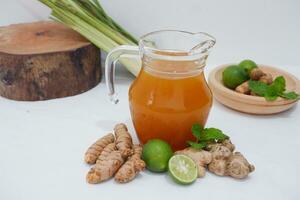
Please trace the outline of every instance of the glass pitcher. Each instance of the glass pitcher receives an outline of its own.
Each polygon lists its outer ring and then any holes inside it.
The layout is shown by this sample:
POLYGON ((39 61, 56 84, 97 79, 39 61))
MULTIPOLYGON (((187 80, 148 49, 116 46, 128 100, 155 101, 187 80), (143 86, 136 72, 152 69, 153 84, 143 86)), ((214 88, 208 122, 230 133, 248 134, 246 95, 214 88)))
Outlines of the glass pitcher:
POLYGON ((188 140, 194 140, 191 131, 192 124, 199 123, 205 125, 209 113, 212 105, 212 94, 206 82, 203 71, 210 49, 215 45, 215 38, 206 33, 192 33, 183 31, 171 30, 163 30, 150 33, 142 36, 139 42, 139 47, 123 45, 116 48, 109 53, 106 60, 105 67, 106 82, 111 100, 115 103, 119 102, 115 95, 114 82, 114 70, 116 61, 120 58, 127 57, 138 57, 142 62, 142 67, 137 77, 129 89, 129 99, 131 115, 133 124, 140 142, 144 144, 150 139, 161 139, 166 141, 172 146, 173 150, 177 150, 185 148, 188 140))

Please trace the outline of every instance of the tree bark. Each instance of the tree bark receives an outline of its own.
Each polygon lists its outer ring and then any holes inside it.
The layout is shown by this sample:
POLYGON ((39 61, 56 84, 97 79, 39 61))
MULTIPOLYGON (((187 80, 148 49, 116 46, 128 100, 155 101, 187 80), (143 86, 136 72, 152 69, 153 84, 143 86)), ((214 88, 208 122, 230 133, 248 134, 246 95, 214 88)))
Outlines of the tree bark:
POLYGON ((33 23, 12 25, 4 27, 0 27, 0 95, 7 98, 16 100, 27 101, 45 100, 75 95, 86 91, 97 85, 101 79, 101 71, 100 50, 76 32, 69 28, 61 24, 53 22, 37 22, 33 23))

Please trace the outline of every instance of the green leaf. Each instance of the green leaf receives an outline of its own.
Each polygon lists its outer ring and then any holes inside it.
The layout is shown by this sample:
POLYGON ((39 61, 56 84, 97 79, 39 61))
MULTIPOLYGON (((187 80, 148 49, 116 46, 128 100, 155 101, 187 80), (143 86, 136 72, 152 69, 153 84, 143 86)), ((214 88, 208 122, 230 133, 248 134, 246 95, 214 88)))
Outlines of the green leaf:
POLYGON ((272 84, 271 83, 270 88, 272 88, 273 92, 277 94, 283 93, 285 90, 286 85, 285 80, 283 76, 278 76, 280 77, 276 77, 272 84))
POLYGON ((197 138, 199 140, 201 136, 201 134, 203 130, 203 126, 200 124, 195 124, 193 125, 191 131, 192 129, 192 133, 196 139, 197 138))
POLYGON ((198 143, 191 141, 187 141, 187 142, 190 146, 191 147, 195 149, 201 149, 205 148, 207 144, 205 144, 207 143, 203 141, 198 143))
POLYGON ((264 83, 259 81, 249 80, 249 84, 248 82, 250 90, 252 91, 256 94, 260 96, 264 96, 264 95, 268 89, 269 87, 268 85, 264 83))
POLYGON ((295 92, 289 92, 285 93, 281 93, 279 96, 283 97, 283 98, 292 100, 295 99, 299 98, 299 94, 295 92))
POLYGON ((263 82, 250 80, 249 83, 249 89, 258 95, 263 97, 268 101, 272 101, 276 100, 278 96, 282 96, 284 98, 290 99, 289 98, 293 99, 297 98, 295 94, 284 93, 286 85, 286 84, 285 80, 283 76, 279 76, 278 78, 277 76, 271 85, 268 85, 264 83, 263 82))
POLYGON ((264 96, 267 101, 275 101, 276 100, 278 96, 276 95, 274 96, 270 95, 266 95, 264 96))
POLYGON ((205 128, 203 131, 204 135, 203 133, 200 139, 202 141, 210 141, 214 140, 221 141, 226 139, 228 138, 230 138, 226 135, 220 130, 216 128, 205 128))

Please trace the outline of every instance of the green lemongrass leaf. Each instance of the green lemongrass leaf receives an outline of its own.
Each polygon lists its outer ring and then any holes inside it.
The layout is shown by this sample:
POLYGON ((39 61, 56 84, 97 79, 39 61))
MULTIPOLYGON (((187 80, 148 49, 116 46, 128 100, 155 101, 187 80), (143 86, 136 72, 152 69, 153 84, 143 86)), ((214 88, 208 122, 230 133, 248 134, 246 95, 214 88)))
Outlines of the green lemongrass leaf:
MULTIPOLYGON (((133 37, 127 32, 119 25, 110 18, 104 11, 100 4, 97 0, 39 0, 40 2, 49 7, 52 11, 51 18, 55 20, 68 26, 78 32, 89 40, 98 47, 106 52, 110 51, 121 44, 126 44, 133 45, 137 44, 137 40, 133 37), (87 4, 83 4, 80 2, 87 2, 87 4), (92 8, 93 10, 89 9, 92 8)), ((135 75, 139 73, 140 69, 140 65, 132 60, 126 59, 120 59, 120 61, 129 71, 135 75)))
POLYGON ((56 18, 63 21, 73 29, 77 31, 88 39, 100 48, 107 52, 116 47, 119 46, 115 41, 111 39, 101 32, 97 31, 95 28, 71 13, 67 12, 57 12, 58 8, 53 11, 52 15, 56 18))
POLYGON ((200 138, 200 141, 222 141, 229 138, 228 136, 223 133, 220 129, 214 128, 205 128, 203 131, 203 133, 200 138))
POLYGON ((192 133, 197 140, 199 140, 201 136, 201 134, 203 130, 203 126, 199 124, 195 124, 193 125, 191 131, 192 129, 192 133))
POLYGON ((79 1, 69 0, 60 0, 62 1, 58 1, 57 5, 61 7, 66 11, 67 10, 88 23, 95 28, 109 37, 116 42, 121 45, 129 44, 136 45, 132 41, 128 39, 120 33, 111 28, 111 27, 102 21, 99 20, 91 15, 89 11, 85 9, 86 8, 82 6, 77 2, 79 1))
POLYGON ((285 93, 281 93, 279 96, 283 98, 291 100, 298 99, 299 98, 299 94, 295 92, 287 92, 285 93))
POLYGON ((93 0, 89 1, 85 0, 76 0, 79 2, 87 8, 88 8, 89 11, 94 14, 95 18, 96 17, 107 24, 108 25, 113 29, 119 32, 134 43, 134 44, 138 44, 138 43, 137 39, 130 34, 118 24, 110 17, 108 16, 100 4, 97 0, 93 0))
POLYGON ((204 142, 201 142, 197 143, 192 141, 188 141, 186 142, 190 145, 189 146, 195 149, 201 149, 205 148, 207 144, 205 143, 207 142, 202 141, 204 142))

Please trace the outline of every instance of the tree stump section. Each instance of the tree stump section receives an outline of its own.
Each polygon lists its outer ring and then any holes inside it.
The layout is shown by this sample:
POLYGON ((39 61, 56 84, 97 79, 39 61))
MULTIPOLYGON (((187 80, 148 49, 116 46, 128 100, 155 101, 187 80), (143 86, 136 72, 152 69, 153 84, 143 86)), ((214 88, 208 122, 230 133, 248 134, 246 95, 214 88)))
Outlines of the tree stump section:
POLYGON ((35 22, 37 23, 17 24, 4 27, 0 27, 0 95, 13 100, 28 101, 44 100, 75 95, 86 91, 97 85, 101 79, 101 69, 100 50, 89 42, 79 34, 71 29, 61 24, 54 22, 35 22))

